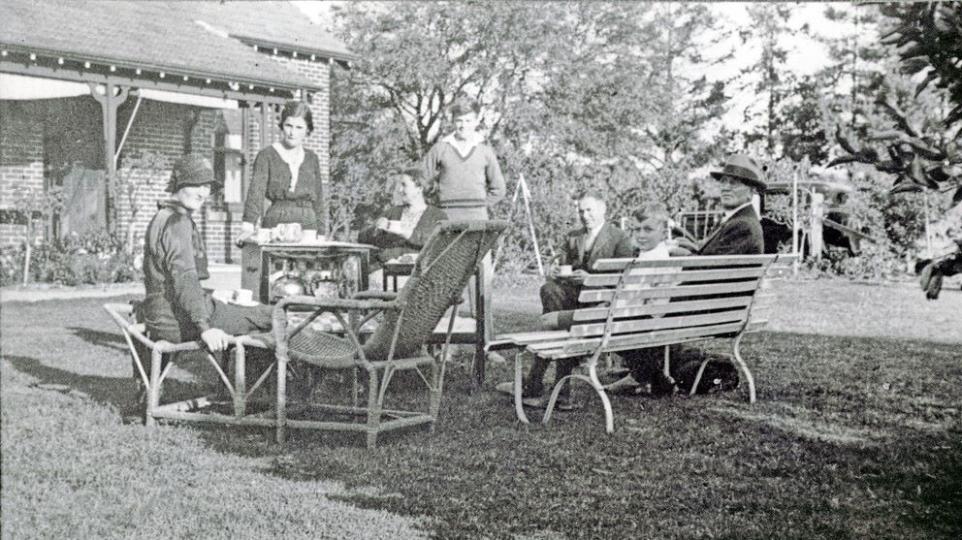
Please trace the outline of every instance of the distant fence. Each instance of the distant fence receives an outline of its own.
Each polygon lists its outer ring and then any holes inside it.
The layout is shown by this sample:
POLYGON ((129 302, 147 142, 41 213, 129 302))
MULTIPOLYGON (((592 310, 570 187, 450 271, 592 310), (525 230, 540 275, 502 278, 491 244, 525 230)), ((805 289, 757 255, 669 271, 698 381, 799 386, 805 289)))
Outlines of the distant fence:
POLYGON ((724 211, 707 208, 703 210, 686 211, 679 213, 679 225, 696 239, 700 240, 704 238, 719 224, 722 219, 724 211))

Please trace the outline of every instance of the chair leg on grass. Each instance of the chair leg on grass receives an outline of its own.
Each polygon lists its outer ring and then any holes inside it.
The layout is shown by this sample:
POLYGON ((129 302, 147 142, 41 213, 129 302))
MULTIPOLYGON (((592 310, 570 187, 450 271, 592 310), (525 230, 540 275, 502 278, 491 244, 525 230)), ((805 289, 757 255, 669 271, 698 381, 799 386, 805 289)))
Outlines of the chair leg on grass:
POLYGON ((277 355, 277 377, 276 388, 277 392, 276 399, 276 442, 279 444, 284 444, 286 439, 286 393, 287 359, 285 355, 277 355))
POLYGON ((514 402, 516 415, 520 422, 525 424, 529 424, 529 420, 524 412, 522 400, 523 384, 523 352, 519 352, 515 354, 514 385, 514 402))
POLYGON ((441 397, 440 376, 440 368, 437 362, 432 362, 431 369, 430 401, 429 404, 429 414, 432 419, 429 425, 429 430, 432 434, 435 428, 435 424, 439 415, 439 410, 441 397))
POLYGON ((235 350, 235 370, 233 400, 234 410, 235 417, 239 418, 243 417, 246 411, 246 352, 243 343, 237 343, 235 350))
POLYGON ((145 414, 145 424, 149 429, 155 426, 156 420, 153 416, 153 412, 159 405, 160 395, 161 373, 163 353, 155 348, 151 353, 150 382, 147 389, 147 400, 145 414))
POLYGON ((376 445, 381 414, 381 398, 383 397, 379 391, 378 384, 378 375, 375 368, 368 369, 369 384, 368 407, 367 430, 367 447, 370 449, 376 445))
POLYGON ((736 364, 742 371, 747 383, 749 395, 749 403, 751 404, 756 401, 756 394, 753 376, 740 354, 739 348, 741 340, 744 334, 740 333, 734 340, 733 345, 733 354, 736 364))

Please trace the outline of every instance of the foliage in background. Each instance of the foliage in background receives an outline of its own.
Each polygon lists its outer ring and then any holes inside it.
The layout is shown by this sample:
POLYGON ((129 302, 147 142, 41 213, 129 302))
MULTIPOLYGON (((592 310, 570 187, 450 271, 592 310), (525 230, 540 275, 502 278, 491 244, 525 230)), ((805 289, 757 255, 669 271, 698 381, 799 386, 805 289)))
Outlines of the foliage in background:
MULTIPOLYGON (((335 24, 342 39, 361 58, 350 72, 338 71, 333 79, 332 186, 335 227, 345 233, 369 221, 387 201, 385 182, 392 167, 415 163, 446 130, 445 108, 462 95, 480 102, 484 129, 498 153, 508 184, 509 198, 522 174, 530 189, 535 225, 546 256, 576 220, 572 196, 585 188, 599 189, 608 199, 610 218, 628 217, 640 205, 658 201, 674 213, 691 204, 697 194, 690 173, 718 154, 718 146, 702 138, 704 127, 718 122, 728 99, 720 82, 683 76, 710 62, 705 37, 716 23, 706 5, 652 5, 647 3, 435 3, 349 4, 337 8, 335 24)), ((505 239, 506 255, 532 261, 520 205, 514 209, 508 200, 494 209, 495 217, 508 218, 515 224, 505 239)))
POLYGON ((42 238, 45 234, 41 227, 46 226, 50 218, 60 212, 63 207, 63 191, 59 188, 52 188, 41 191, 28 187, 25 180, 22 184, 14 187, 12 200, 16 209, 25 217, 26 225, 24 243, 16 249, 23 249, 23 256, 19 260, 20 275, 24 285, 28 284, 31 273, 31 264, 34 258, 33 247, 35 239, 42 238))
MULTIPOLYGON (((81 235, 71 234, 59 240, 46 241, 38 239, 30 249, 32 261, 28 270, 28 281, 70 285, 116 283, 134 281, 142 277, 135 261, 137 255, 127 252, 125 237, 102 230, 88 232, 81 235)), ((0 286, 24 282, 24 263, 27 253, 27 246, 10 246, 0 249, 0 286)))
MULTIPOLYGON (((894 173, 899 186, 915 185, 913 177, 959 178, 950 156, 957 146, 957 134, 943 123, 947 109, 947 94, 935 84, 920 85, 902 70, 905 55, 915 58, 912 68, 918 73, 920 48, 898 49, 880 39, 890 25, 885 16, 902 9, 887 3, 881 8, 876 5, 835 5, 825 8, 825 18, 850 30, 818 38, 829 50, 830 64, 816 74, 792 80, 789 73, 782 78, 790 82, 789 98, 776 111, 781 126, 776 159, 791 164, 806 159, 819 166, 846 165, 849 181, 855 190, 838 209, 848 215, 847 225, 871 236, 872 243, 863 243, 863 252, 847 261, 837 253, 829 255, 831 269, 847 275, 889 275, 905 268, 904 259, 918 254, 919 239, 925 236, 925 200, 915 195, 888 195, 894 173), (931 162, 934 157, 946 158, 938 163, 931 162)), ((912 4, 903 11, 917 17, 947 15, 959 5, 941 4, 946 8, 940 11, 927 4, 912 4)), ((948 187, 942 187, 942 194, 929 197, 931 221, 949 206, 948 187)), ((785 197, 769 197, 768 210, 785 210, 785 197)), ((944 49, 950 52, 958 40, 958 35, 942 40, 944 49)), ((958 180, 946 180, 947 186, 958 180)))
POLYGON ((962 149, 958 143, 962 127, 962 4, 955 2, 884 3, 879 9, 886 18, 883 29, 883 43, 894 47, 899 70, 904 75, 922 78, 909 89, 882 87, 876 98, 876 104, 885 112, 887 121, 854 144, 839 130, 835 136, 845 153, 832 164, 857 162, 869 164, 882 173, 895 176, 893 193, 926 190, 953 191, 953 202, 962 201, 962 149), (936 111, 920 118, 918 105, 934 101, 936 111))

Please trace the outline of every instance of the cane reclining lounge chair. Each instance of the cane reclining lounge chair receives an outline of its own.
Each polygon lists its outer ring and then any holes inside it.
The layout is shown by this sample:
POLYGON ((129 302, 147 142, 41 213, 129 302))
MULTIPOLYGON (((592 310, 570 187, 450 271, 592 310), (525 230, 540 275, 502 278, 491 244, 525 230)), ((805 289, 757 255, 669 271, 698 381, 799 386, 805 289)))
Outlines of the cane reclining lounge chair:
POLYGON ((162 340, 154 341, 147 336, 144 325, 135 321, 133 305, 120 303, 107 303, 102 306, 121 329, 130 352, 135 379, 139 377, 146 400, 143 422, 149 427, 153 426, 158 418, 192 421, 269 426, 274 426, 274 419, 247 415, 247 405, 253 395, 267 380, 275 364, 268 365, 251 387, 247 389, 246 366, 247 348, 254 347, 263 349, 267 346, 258 340, 247 336, 237 336, 232 339, 226 355, 233 353, 233 381, 228 377, 226 363, 208 351, 197 341, 174 343, 162 340), (218 398, 212 395, 161 404, 162 386, 178 354, 202 351, 208 361, 217 373, 226 390, 233 407, 233 415, 201 410, 217 404, 218 398), (145 365, 146 357, 149 353, 149 365, 145 365))
POLYGON ((433 424, 437 419, 455 309, 447 323, 447 338, 437 358, 429 353, 425 344, 447 311, 458 303, 471 275, 508 224, 503 221, 457 221, 441 223, 420 252, 410 278, 399 293, 363 292, 350 299, 331 299, 302 296, 283 298, 275 307, 272 334, 268 336, 255 336, 275 347, 277 366, 277 442, 284 443, 287 427, 363 432, 367 434, 367 446, 374 447, 380 432, 422 424, 433 424), (301 362, 326 369, 364 370, 368 377, 366 407, 358 406, 356 391, 353 406, 310 403, 310 411, 320 410, 349 417, 347 421, 328 421, 288 418, 286 381, 289 362, 301 362), (385 395, 394 373, 407 370, 414 371, 428 391, 428 411, 388 409, 384 406, 385 395), (342 335, 315 331, 311 322, 325 313, 333 314, 345 330, 342 335), (359 329, 378 315, 383 318, 363 345, 359 329), (302 323, 288 327, 289 311, 309 311, 302 323))

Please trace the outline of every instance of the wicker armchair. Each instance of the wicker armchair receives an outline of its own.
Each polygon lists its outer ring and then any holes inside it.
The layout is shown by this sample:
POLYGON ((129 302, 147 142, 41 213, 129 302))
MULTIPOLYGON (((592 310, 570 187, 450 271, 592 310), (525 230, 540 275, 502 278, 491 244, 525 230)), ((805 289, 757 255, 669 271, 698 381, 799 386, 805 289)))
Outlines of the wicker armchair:
POLYGON ((120 303, 105 303, 103 307, 121 330, 130 353, 134 375, 144 393, 143 419, 146 426, 151 427, 160 419, 260 426, 273 426, 274 420, 247 414, 247 405, 256 391, 263 388, 274 365, 269 365, 248 389, 246 380, 246 366, 247 348, 267 348, 266 344, 250 336, 235 336, 230 341, 230 349, 219 358, 205 349, 199 341, 176 343, 160 340, 154 341, 147 336, 145 325, 135 321, 133 305, 120 303), (172 359, 180 353, 202 353, 217 373, 233 406, 233 416, 205 410, 220 401, 216 395, 206 396, 161 404, 162 385, 174 363, 172 359), (233 353, 233 381, 229 378, 224 358, 233 353))
POLYGON ((433 424, 437 419, 455 309, 447 324, 447 337, 438 357, 432 356, 424 345, 449 308, 458 303, 471 275, 508 224, 503 221, 459 221, 441 223, 421 251, 410 278, 398 294, 366 292, 351 299, 327 299, 302 296, 282 299, 275 307, 272 335, 264 340, 274 344, 278 370, 277 389, 277 442, 284 443, 287 427, 363 432, 367 434, 367 446, 374 447, 380 432, 422 424, 433 424), (309 409, 349 416, 347 421, 288 418, 286 385, 289 362, 302 362, 322 368, 364 370, 368 377, 367 406, 359 406, 356 387, 353 406, 309 403, 309 409), (428 391, 428 411, 388 409, 384 407, 385 394, 394 374, 406 370, 414 370, 428 391), (311 322, 325 313, 333 314, 345 331, 340 335, 313 330, 311 322), (379 314, 381 321, 362 345, 360 329, 379 314), (302 322, 289 328, 290 311, 305 311, 309 312, 302 322))

